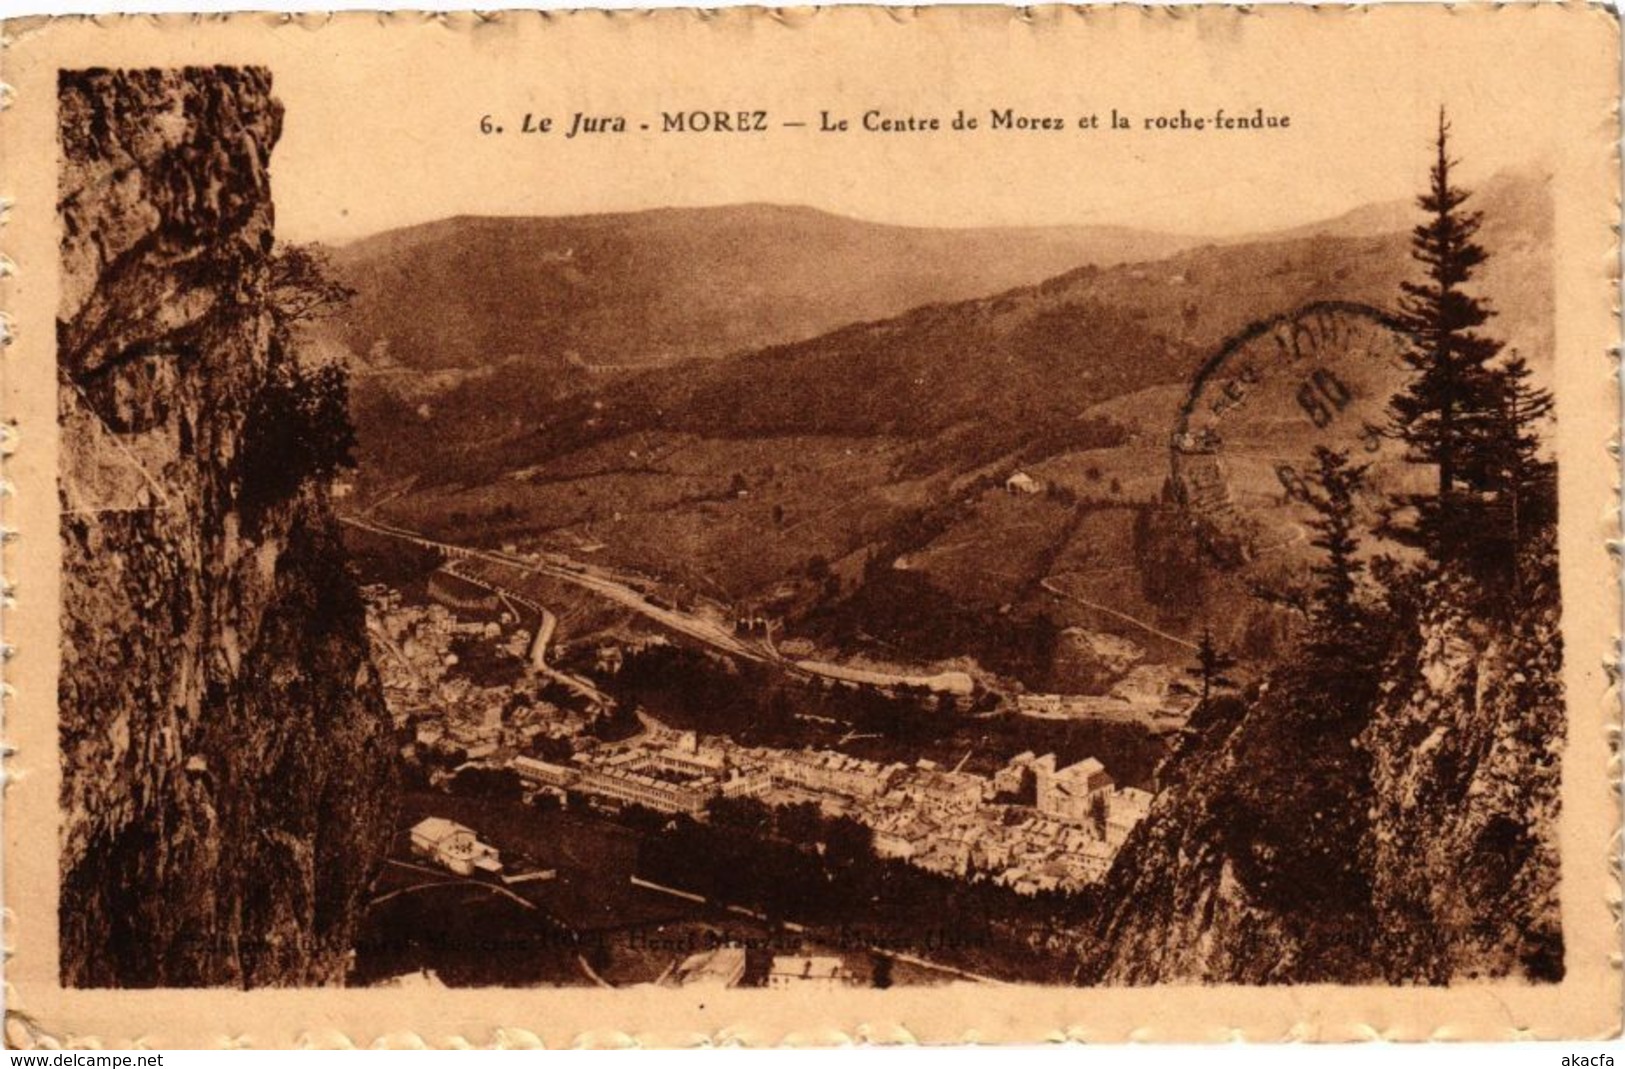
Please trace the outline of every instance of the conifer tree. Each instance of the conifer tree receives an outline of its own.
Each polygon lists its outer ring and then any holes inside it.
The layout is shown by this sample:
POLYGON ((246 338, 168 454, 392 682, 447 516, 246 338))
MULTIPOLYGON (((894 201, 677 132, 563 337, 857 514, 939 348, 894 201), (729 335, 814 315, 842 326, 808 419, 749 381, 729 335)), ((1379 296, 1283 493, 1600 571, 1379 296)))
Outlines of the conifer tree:
POLYGON ((1360 541, 1355 496, 1363 484, 1367 465, 1350 465, 1347 453, 1318 445, 1315 449, 1316 468, 1308 478, 1308 502, 1317 514, 1307 525, 1315 532, 1309 543, 1324 552, 1324 558, 1310 567, 1315 583, 1310 603, 1310 619, 1319 640, 1351 637, 1363 624, 1357 600, 1359 578, 1366 568, 1357 555, 1360 541))
POLYGON ((1360 582, 1367 566, 1359 556, 1360 529, 1356 497, 1364 482, 1367 465, 1350 465, 1347 454, 1321 446, 1315 449, 1316 468, 1306 477, 1307 500, 1317 515, 1307 523, 1314 533, 1309 542, 1325 555, 1310 568, 1314 581, 1309 597, 1309 634, 1305 652, 1325 693, 1327 710, 1358 708, 1373 681, 1378 678, 1383 640, 1374 615, 1360 597, 1360 582))
POLYGON ((1485 441, 1500 405, 1499 373, 1490 365, 1502 344, 1477 331, 1494 313, 1465 288, 1488 255, 1474 239, 1481 225, 1482 214, 1462 208, 1471 194, 1452 183, 1453 160, 1448 150, 1449 124, 1441 109, 1429 189, 1417 199, 1428 218, 1412 231, 1412 257, 1425 267, 1422 282, 1403 282, 1399 316, 1412 341, 1405 356, 1416 375, 1389 403, 1390 432, 1406 444, 1409 461, 1436 467, 1437 492, 1405 495, 1398 504, 1414 510, 1412 519, 1388 524, 1389 533, 1423 547, 1438 563, 1454 564, 1473 552, 1474 533, 1481 532, 1486 485, 1485 441))
POLYGON ((1208 710, 1213 691, 1216 687, 1234 685, 1223 673, 1235 665, 1235 659, 1217 646, 1210 628, 1205 625, 1197 649, 1197 663, 1195 667, 1187 669, 1187 673, 1197 678, 1200 684, 1200 698, 1194 718, 1198 718, 1208 710))
POLYGON ((1537 534, 1556 522, 1556 463, 1542 454, 1540 428, 1553 411, 1554 400, 1550 392, 1535 385, 1527 361, 1515 352, 1500 371, 1500 403, 1492 422, 1488 452, 1505 534, 1506 567, 1515 591, 1521 587, 1520 557, 1537 534))

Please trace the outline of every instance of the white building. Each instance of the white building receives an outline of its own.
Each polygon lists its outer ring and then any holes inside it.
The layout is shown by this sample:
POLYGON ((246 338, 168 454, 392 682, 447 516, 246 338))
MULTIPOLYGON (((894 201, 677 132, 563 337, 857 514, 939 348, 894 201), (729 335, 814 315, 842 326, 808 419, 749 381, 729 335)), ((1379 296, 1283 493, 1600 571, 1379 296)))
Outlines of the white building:
POLYGON ((1109 799, 1107 823, 1107 841, 1114 847, 1120 847, 1126 840, 1133 827, 1147 815, 1153 797, 1149 792, 1131 787, 1113 789, 1109 799))
POLYGON ((500 873, 502 869, 498 851, 493 847, 478 840, 473 830, 444 818, 430 817, 421 821, 411 829, 411 849, 414 854, 460 875, 469 876, 477 870, 493 874, 500 873))
POLYGON ((1058 820, 1082 824, 1092 819, 1095 806, 1105 807, 1113 781, 1100 761, 1091 757, 1063 769, 1057 769, 1054 754, 1047 754, 1033 764, 1036 780, 1036 808, 1042 814, 1058 820))
POLYGON ((526 785, 532 787, 565 788, 575 781, 577 773, 572 768, 525 756, 516 756, 509 763, 509 767, 515 771, 526 785))
POLYGON ((1045 484, 1023 471, 1018 471, 1007 478, 1004 485, 1007 492, 1032 495, 1043 492, 1045 484))

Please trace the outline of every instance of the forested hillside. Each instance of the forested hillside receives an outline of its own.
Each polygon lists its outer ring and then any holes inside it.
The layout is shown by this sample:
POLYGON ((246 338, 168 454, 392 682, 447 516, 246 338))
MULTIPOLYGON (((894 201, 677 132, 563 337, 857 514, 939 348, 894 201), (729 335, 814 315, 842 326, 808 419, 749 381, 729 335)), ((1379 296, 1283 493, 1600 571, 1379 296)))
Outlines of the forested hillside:
POLYGON ((1237 693, 1206 693, 1179 747, 1160 772, 1164 793, 1121 852, 1102 892, 1103 910, 1084 955, 1090 982, 1450 982, 1464 978, 1516 976, 1553 982, 1564 975, 1557 838, 1561 755, 1566 734, 1556 548, 1556 477, 1549 447, 1552 401, 1494 329, 1481 265, 1496 252, 1477 200, 1455 183, 1442 120, 1437 159, 1410 243, 1417 267, 1394 302, 1410 338, 1408 379, 1390 400, 1385 430, 1431 478, 1425 489, 1386 496, 1376 525, 1364 524, 1355 503, 1369 488, 1367 462, 1324 448, 1311 481, 1316 561, 1304 590, 1305 623, 1291 652, 1257 684, 1237 693), (1370 556, 1361 549, 1379 537, 1413 552, 1370 556))
MULTIPOLYGON (((1168 440, 1195 368, 1252 322, 1327 299, 1390 308, 1410 263, 1403 232, 1363 232, 1365 225, 1393 226, 1387 210, 1330 221, 1326 231, 1206 247, 1113 267, 1082 267, 1041 283, 966 302, 937 304, 762 351, 609 377, 511 363, 410 395, 362 372, 353 389, 363 457, 361 496, 400 523, 490 545, 531 543, 656 575, 701 596, 772 604, 815 643, 857 644, 888 656, 934 660, 957 651, 994 662, 1038 686, 1091 691, 1110 686, 1137 662, 1177 663, 1189 650, 1156 632, 1193 642, 1203 619, 1217 621, 1224 641, 1254 657, 1278 654, 1291 618, 1250 598, 1245 576, 1192 587, 1195 563, 1183 542, 1167 537, 1168 440), (1037 496, 1007 494, 1002 481, 1024 469, 1044 488, 1037 496), (894 612, 887 607, 918 603, 931 612, 894 612)), ((1506 174, 1479 192, 1497 255, 1483 270, 1501 313, 1496 325, 1540 369, 1550 360, 1549 200, 1540 178, 1506 174)))

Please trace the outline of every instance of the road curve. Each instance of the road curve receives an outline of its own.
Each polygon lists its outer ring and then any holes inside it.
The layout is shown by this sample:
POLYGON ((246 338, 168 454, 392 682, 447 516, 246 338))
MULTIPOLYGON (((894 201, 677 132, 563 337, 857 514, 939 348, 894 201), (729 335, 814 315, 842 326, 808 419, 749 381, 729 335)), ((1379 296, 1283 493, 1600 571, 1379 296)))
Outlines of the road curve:
MULTIPOLYGON (((363 531, 408 542, 440 553, 452 560, 476 560, 497 566, 520 569, 577 586, 630 609, 664 626, 729 654, 760 662, 774 659, 764 650, 738 640, 727 630, 711 622, 674 609, 666 609, 649 602, 642 593, 615 581, 589 572, 576 570, 581 565, 567 567, 544 560, 534 561, 429 539, 417 532, 357 517, 342 517, 340 522, 363 531)), ((532 599, 499 584, 484 581, 480 584, 497 589, 540 612, 542 607, 532 599)))
MULTIPOLYGON (((730 630, 704 618, 651 603, 641 591, 587 570, 585 566, 555 553, 536 560, 438 541, 411 530, 360 517, 344 516, 339 522, 363 531, 404 541, 439 553, 453 563, 452 571, 460 577, 513 598, 540 613, 545 609, 533 599, 485 576, 477 578, 456 570, 455 561, 474 560, 544 576, 585 589, 723 653, 759 663, 772 664, 790 676, 803 679, 820 678, 849 683, 858 671, 877 685, 930 685, 935 677, 850 668, 810 661, 793 662, 784 659, 770 641, 760 643, 741 641, 730 630)), ((1176 636, 1163 636, 1189 646, 1176 636)), ((1147 624, 1124 617, 1153 631, 1147 624)))

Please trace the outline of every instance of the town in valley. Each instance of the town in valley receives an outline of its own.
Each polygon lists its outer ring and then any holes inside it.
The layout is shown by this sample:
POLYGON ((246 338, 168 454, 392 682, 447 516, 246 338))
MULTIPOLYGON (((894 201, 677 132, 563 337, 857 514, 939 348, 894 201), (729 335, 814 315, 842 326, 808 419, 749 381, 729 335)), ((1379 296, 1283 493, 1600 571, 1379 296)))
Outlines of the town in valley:
MULTIPOLYGON (((757 615, 727 619, 720 604, 679 603, 638 581, 540 552, 466 550, 364 520, 350 521, 364 571, 371 552, 414 554, 424 574, 364 585, 368 635, 409 778, 403 826, 374 898, 375 942, 362 941, 364 977, 377 955, 385 983, 438 983, 479 972, 456 948, 422 937, 443 911, 495 912, 502 925, 531 928, 561 971, 537 975, 553 982, 813 986, 887 985, 907 969, 910 983, 1039 978, 1050 963, 1021 953, 1022 940, 920 914, 890 926, 865 915, 829 916, 819 887, 754 898, 694 861, 684 842, 722 833, 771 857, 801 852, 806 872, 834 878, 930 883, 952 896, 957 886, 1042 907, 1089 894, 1154 800, 1152 781, 1123 782, 1099 757, 1073 746, 1039 752, 1057 725, 1113 708, 1143 746, 1157 746, 1196 701, 1192 685, 1113 697, 993 692, 965 671, 910 675, 785 655, 773 644, 774 621, 757 615), (727 679, 745 661, 794 709, 771 729, 747 721, 727 731, 668 702, 651 709, 622 681, 643 663, 676 656, 727 679), (925 755, 874 713, 887 709, 967 724, 995 719, 1018 725, 1003 747, 971 744, 956 760, 925 755), (583 598, 618 599, 626 614, 618 627, 583 637, 561 633, 558 613, 539 599, 548 584, 583 598), (1026 724, 1033 747, 1009 753, 1026 724), (559 845, 612 839, 612 850, 559 845), (395 915, 416 894, 410 925, 395 915)), ((1031 478, 1021 474, 1009 491, 1022 494, 1031 478)))

